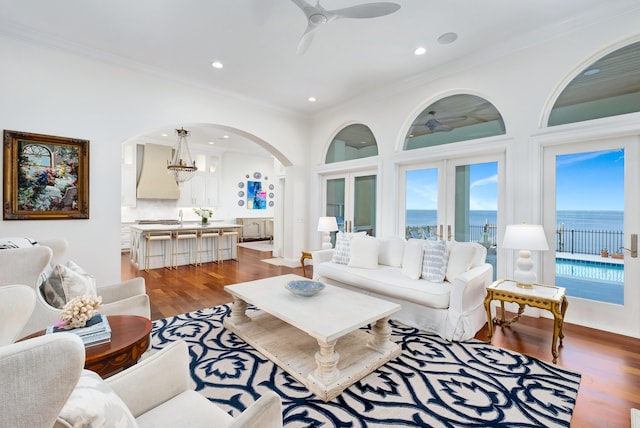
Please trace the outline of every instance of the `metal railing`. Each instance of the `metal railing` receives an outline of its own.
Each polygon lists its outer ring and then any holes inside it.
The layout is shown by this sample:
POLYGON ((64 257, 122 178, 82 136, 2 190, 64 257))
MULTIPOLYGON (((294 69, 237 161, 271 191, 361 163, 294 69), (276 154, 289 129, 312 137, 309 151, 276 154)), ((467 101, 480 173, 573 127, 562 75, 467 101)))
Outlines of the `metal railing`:
MULTIPOLYGON (((574 254, 591 254, 596 255, 600 254, 601 250, 606 249, 611 253, 621 252, 624 242, 624 236, 623 231, 572 229, 568 229, 561 227, 555 230, 556 238, 556 251, 574 254)), ((470 241, 483 243, 487 247, 491 246, 493 247, 497 246, 497 226, 494 224, 483 224, 479 225, 469 225, 463 236, 465 241, 470 241)), ((405 228, 406 234, 406 238, 433 239, 440 239, 437 235, 437 225, 424 225, 422 226, 409 226, 405 228)))

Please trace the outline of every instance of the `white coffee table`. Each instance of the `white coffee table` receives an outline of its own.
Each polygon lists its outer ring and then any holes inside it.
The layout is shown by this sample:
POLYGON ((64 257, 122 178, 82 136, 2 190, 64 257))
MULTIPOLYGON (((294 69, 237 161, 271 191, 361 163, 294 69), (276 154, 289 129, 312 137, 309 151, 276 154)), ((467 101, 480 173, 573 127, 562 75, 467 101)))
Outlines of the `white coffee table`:
POLYGON ((225 290, 234 297, 231 316, 224 318, 224 326, 244 340, 302 383, 312 392, 325 401, 333 399, 345 389, 401 353, 401 348, 390 340, 389 316, 400 309, 400 305, 330 285, 314 297, 298 297, 284 288, 289 281, 307 279, 300 276, 290 274, 226 286, 225 290), (262 310, 246 313, 247 303, 251 303, 262 310), (359 328, 375 322, 371 334, 359 328))

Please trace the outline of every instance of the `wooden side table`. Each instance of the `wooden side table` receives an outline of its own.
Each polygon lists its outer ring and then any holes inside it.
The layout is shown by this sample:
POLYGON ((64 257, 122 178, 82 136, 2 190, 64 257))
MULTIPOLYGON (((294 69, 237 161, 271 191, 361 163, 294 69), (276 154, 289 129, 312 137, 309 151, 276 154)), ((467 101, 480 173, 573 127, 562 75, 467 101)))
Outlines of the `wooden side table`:
MULTIPOLYGON (((151 321, 144 317, 129 315, 116 315, 107 317, 111 328, 112 337, 110 342, 98 345, 86 347, 85 369, 96 372, 103 378, 136 364, 141 355, 147 350, 150 344, 150 335, 152 327, 151 321)), ((22 339, 24 340, 46 334, 44 329, 22 339)))
POLYGON ((549 285, 535 284, 530 288, 520 288, 514 280, 499 280, 487 287, 487 295, 484 302, 488 323, 488 338, 490 343, 493 333, 493 323, 502 326, 509 326, 519 320, 524 311, 525 305, 550 311, 554 317, 554 324, 552 344, 551 348, 553 357, 553 363, 557 363, 558 353, 558 338, 561 346, 564 335, 562 330, 564 318, 568 305, 565 288, 549 285), (513 318, 505 320, 504 302, 513 302, 519 305, 518 313, 513 318), (501 305, 501 319, 491 317, 491 300, 499 300, 501 305))
POLYGON ((312 259, 312 255, 311 251, 305 251, 303 250, 301 254, 300 261, 302 268, 303 272, 303 276, 307 277, 306 276, 305 259, 312 259))

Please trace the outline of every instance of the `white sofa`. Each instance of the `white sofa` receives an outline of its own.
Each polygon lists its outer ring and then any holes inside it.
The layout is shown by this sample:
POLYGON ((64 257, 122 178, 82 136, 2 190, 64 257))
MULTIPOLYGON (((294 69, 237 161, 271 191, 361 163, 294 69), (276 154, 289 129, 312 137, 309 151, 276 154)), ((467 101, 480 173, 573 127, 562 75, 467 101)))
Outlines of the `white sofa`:
POLYGON ((351 235, 349 247, 346 251, 339 241, 335 249, 312 251, 314 280, 374 296, 400 304, 403 308, 391 317, 410 326, 433 332, 450 341, 462 341, 472 338, 486 323, 486 314, 483 303, 486 295, 486 287, 492 283, 493 267, 485 262, 487 249, 478 243, 439 242, 444 256, 437 261, 445 265, 436 266, 445 278, 440 282, 427 280, 423 277, 433 278, 426 270, 435 257, 425 249, 425 245, 432 247, 434 241, 411 239, 407 241, 400 237, 385 238, 359 237, 351 235), (350 254, 348 263, 338 257, 334 257, 334 253, 350 254))
MULTIPOLYGON (((0 287, 15 284, 23 284, 32 287, 36 294, 36 303, 33 312, 26 325, 18 337, 23 337, 45 328, 60 319, 61 309, 51 306, 44 297, 40 285, 43 280, 43 276, 49 267, 66 262, 65 255, 68 244, 65 239, 54 239, 46 241, 39 241, 37 245, 20 248, 0 249, 0 287)), ((103 300, 98 312, 108 315, 138 315, 150 319, 150 304, 146 289, 144 278, 138 277, 120 283, 108 285, 97 285, 96 292, 103 300)))

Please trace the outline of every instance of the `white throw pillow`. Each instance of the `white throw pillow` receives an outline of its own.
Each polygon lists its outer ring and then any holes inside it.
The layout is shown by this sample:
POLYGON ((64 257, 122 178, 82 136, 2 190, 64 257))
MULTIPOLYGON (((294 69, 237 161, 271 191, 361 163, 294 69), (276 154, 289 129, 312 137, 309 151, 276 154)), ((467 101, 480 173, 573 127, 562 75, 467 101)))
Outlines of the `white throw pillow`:
POLYGON ((419 279, 421 274, 424 240, 414 239, 409 239, 406 244, 404 250, 402 262, 402 273, 406 276, 412 279, 419 279))
POLYGON ((375 238, 371 237, 364 235, 366 236, 356 236, 352 238, 350 244, 351 248, 350 255, 350 260, 347 266, 371 269, 378 269, 378 261, 379 241, 375 238))
POLYGON ((37 242, 29 238, 19 237, 9 237, 5 238, 0 238, 0 249, 7 249, 26 248, 34 246, 38 246, 37 242))
POLYGON ((333 255, 332 262, 340 264, 344 264, 348 265, 350 257, 350 248, 351 240, 354 236, 359 235, 363 236, 366 235, 366 232, 351 233, 337 232, 336 237, 336 242, 333 255))
POLYGON ((406 243, 406 239, 396 236, 395 237, 379 238, 378 264, 394 267, 401 267, 405 247, 406 243))
POLYGON ((50 305, 60 309, 69 301, 75 297, 87 295, 85 296, 97 297, 95 284, 91 277, 80 274, 65 265, 56 265, 51 274, 43 284, 41 288, 45 299, 50 305))
POLYGON ((75 388, 58 416, 58 421, 72 427, 120 427, 125 428, 138 426, 132 414, 126 405, 107 383, 102 380, 96 373, 84 370, 75 388))
POLYGON ((475 248, 471 245, 452 241, 449 246, 449 254, 446 272, 446 280, 452 282, 458 275, 467 271, 470 269, 475 253, 475 248))
POLYGON ((448 255, 446 243, 443 241, 438 241, 426 240, 423 248, 424 252, 423 256, 422 271, 421 275, 423 279, 433 282, 442 282, 444 281, 447 268, 447 259, 448 255))

